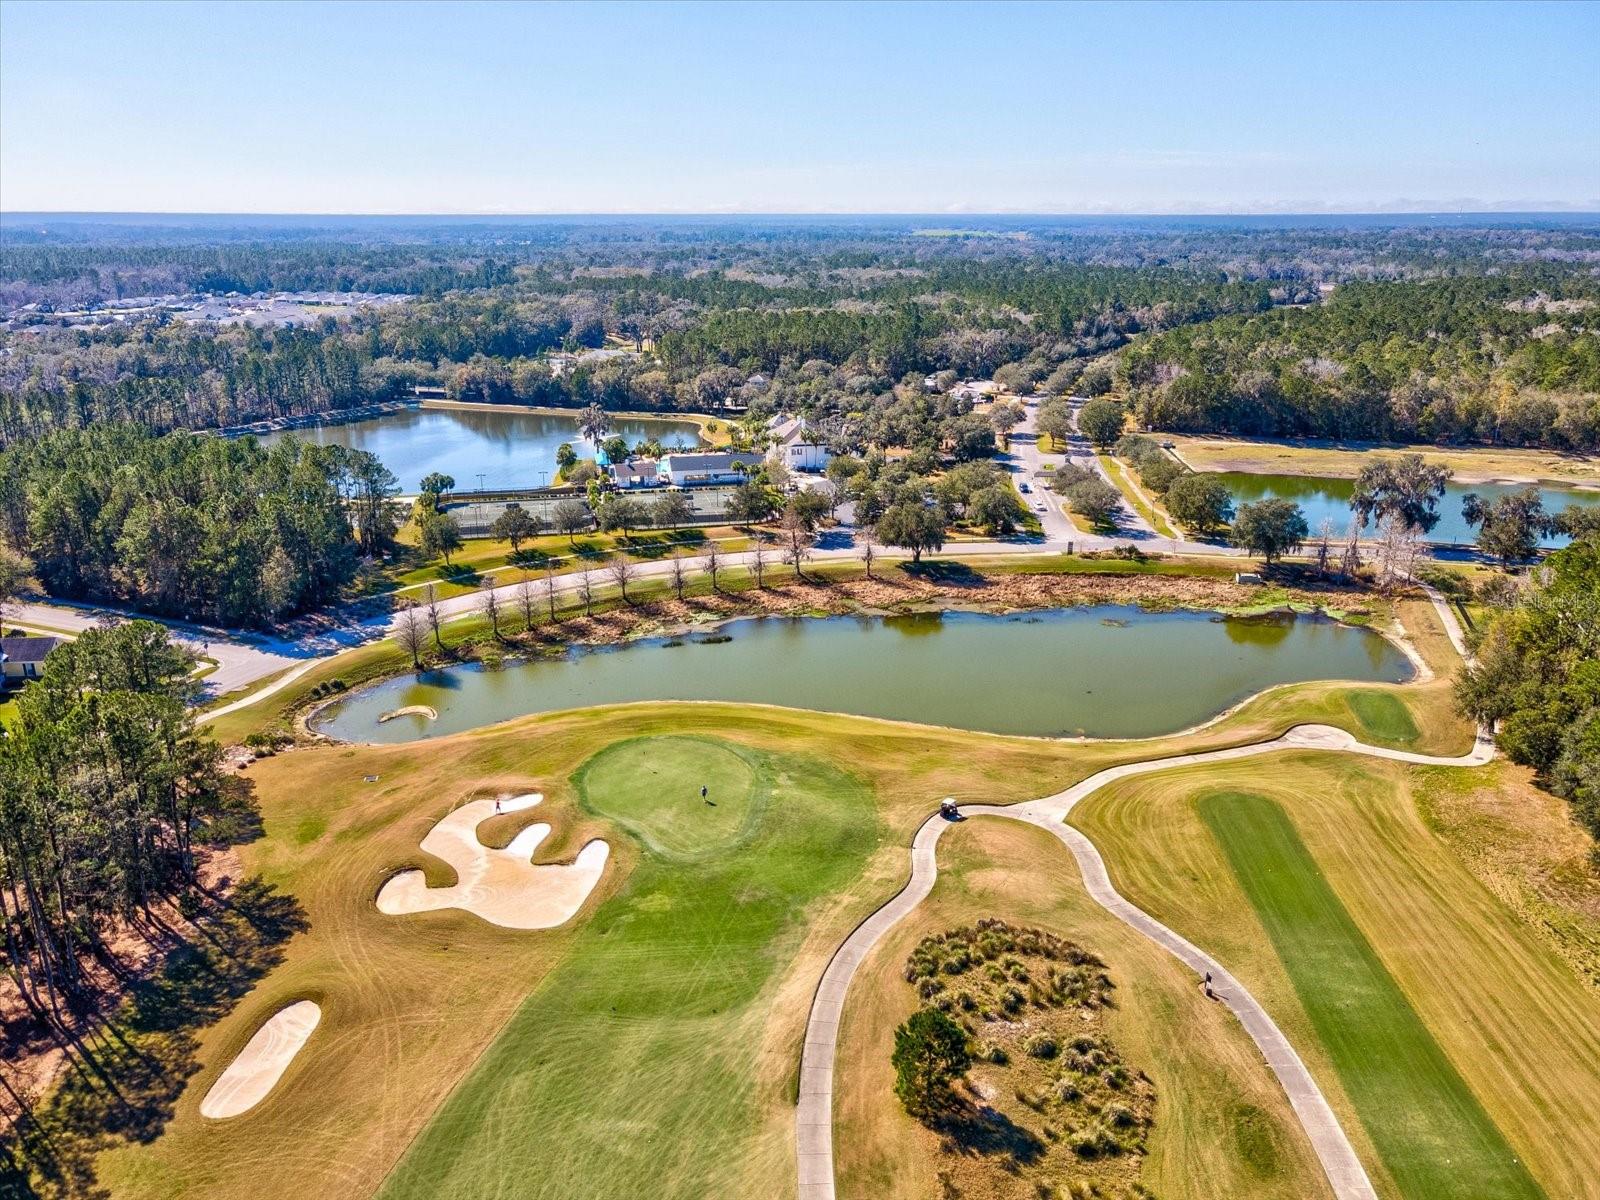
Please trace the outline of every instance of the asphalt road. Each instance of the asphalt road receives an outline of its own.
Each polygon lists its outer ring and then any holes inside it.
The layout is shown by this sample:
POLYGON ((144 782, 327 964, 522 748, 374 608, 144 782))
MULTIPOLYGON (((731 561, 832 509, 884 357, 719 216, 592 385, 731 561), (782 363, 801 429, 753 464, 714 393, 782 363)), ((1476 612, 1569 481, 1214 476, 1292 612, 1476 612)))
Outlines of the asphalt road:
MULTIPOLYGON (((273 635, 220 630, 164 620, 185 643, 220 665, 205 681, 205 697, 210 700, 303 664, 388 635, 395 617, 369 600, 295 622, 273 635)), ((926 559, 941 560, 1101 550, 1132 543, 1148 552, 1194 555, 1230 555, 1238 552, 1219 544, 1160 537, 1128 510, 1114 536, 1081 533, 1059 507, 1059 498, 1046 487, 1041 477, 1064 457, 1039 450, 1035 421, 1041 396, 1024 397, 1025 419, 1011 437, 1011 447, 996 460, 1011 474, 1030 486, 1026 499, 1041 521, 1043 533, 994 541, 950 543, 943 552, 925 554, 926 559)), ((109 616, 124 619, 145 614, 62 602, 13 604, 6 616, 16 622, 75 632, 109 616)), ((849 505, 840 508, 843 524, 824 531, 812 553, 812 561, 835 561, 860 557, 849 505)), ((481 591, 439 601, 440 612, 449 619, 480 609, 481 591)), ((1069 444, 1071 460, 1101 470, 1091 447, 1080 437, 1069 444)), ((669 560, 636 564, 635 580, 662 578, 672 570, 669 560)), ((557 596, 569 597, 578 589, 575 577, 557 577, 557 596)), ((723 554, 723 567, 748 567, 750 553, 723 554)), ((497 598, 509 607, 515 600, 515 583, 496 587, 497 598)), ((900 551, 879 549, 882 561, 902 560, 910 556, 900 551)), ((686 558, 687 569, 703 574, 704 557, 686 558)), ((610 580, 602 567, 595 572, 601 586, 610 580)), ((777 566, 777 552, 769 549, 768 562, 777 566)))

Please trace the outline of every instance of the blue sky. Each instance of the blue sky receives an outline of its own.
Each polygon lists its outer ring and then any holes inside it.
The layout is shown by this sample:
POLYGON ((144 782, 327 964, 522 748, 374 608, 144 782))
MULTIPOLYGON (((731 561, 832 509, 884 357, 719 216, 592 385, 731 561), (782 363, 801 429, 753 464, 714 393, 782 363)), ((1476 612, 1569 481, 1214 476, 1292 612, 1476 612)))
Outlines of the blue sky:
POLYGON ((354 212, 1244 212, 1600 206, 1600 4, 767 5, 89 4, 0 0, 0 209, 23 210, 354 212))

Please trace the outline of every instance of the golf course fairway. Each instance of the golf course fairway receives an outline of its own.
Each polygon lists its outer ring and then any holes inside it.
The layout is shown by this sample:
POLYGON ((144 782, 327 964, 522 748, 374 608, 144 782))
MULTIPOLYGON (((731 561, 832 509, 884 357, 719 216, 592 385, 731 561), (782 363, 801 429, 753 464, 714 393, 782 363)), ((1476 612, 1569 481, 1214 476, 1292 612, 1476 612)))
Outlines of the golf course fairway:
POLYGON ((617 816, 625 826, 672 844, 671 858, 648 843, 625 887, 597 910, 566 958, 531 995, 407 1152, 379 1194, 391 1200, 456 1196, 704 1198, 750 1196, 761 1184, 749 1175, 762 1133, 758 1056, 777 981, 804 938, 806 909, 853 883, 878 839, 876 808, 865 784, 815 757, 769 753, 715 738, 634 738, 602 752, 574 776, 585 807, 605 808, 595 788, 618 779, 617 767, 651 771, 650 786, 664 795, 693 798, 668 826, 640 825, 630 797, 619 798, 617 816), (705 778, 756 819, 735 852, 685 859, 683 852, 725 846, 731 830, 699 794, 705 778), (708 830, 700 846, 688 824, 695 808, 704 812, 708 830))
POLYGON ((1404 1197, 1414 1200, 1462 1196, 1464 1184, 1476 1200, 1520 1200, 1544 1196, 1422 1022, 1322 875, 1280 804, 1258 795, 1220 791, 1198 799, 1199 813, 1220 846, 1264 928, 1363 1123, 1404 1197))

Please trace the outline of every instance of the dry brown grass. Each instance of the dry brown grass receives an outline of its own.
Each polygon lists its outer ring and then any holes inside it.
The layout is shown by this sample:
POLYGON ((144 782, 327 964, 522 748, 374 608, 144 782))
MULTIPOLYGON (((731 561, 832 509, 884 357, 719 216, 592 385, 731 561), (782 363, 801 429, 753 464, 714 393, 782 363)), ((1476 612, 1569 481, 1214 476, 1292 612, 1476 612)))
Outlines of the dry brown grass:
POLYGON ((1547 482, 1570 485, 1600 486, 1600 458, 1541 449, 1417 446, 1339 446, 1311 441, 1293 443, 1274 441, 1203 437, 1170 436, 1183 460, 1197 470, 1289 474, 1352 479, 1374 455, 1416 453, 1451 467, 1458 482, 1547 482))
MULTIPOLYGON (((908 1200, 939 1195, 938 1173, 950 1163, 933 1134, 904 1113, 893 1095, 892 1032, 920 1003, 900 974, 906 957, 920 937, 990 915, 1043 928, 1075 940, 1104 959, 1118 990, 1106 1027, 1127 1064, 1150 1075, 1159 1097, 1142 1182, 1163 1198, 1236 1196, 1297 1198, 1326 1196, 1328 1188, 1287 1101, 1248 1037, 1220 1005, 1206 999, 1185 967, 1088 900, 1073 860, 1059 841, 1046 832, 1009 821, 978 818, 951 829, 940 842, 940 877, 929 899, 875 949, 856 977, 843 1023, 836 1076, 835 1149, 841 1200, 908 1200)), ((989 1186, 973 1196, 1032 1196, 1032 1184, 985 1172, 989 1186)), ((964 1169, 957 1172, 968 1182, 976 1173, 964 1169)))
POLYGON ((1592 1146, 1600 1145, 1600 1112, 1593 1103, 1600 1066, 1600 998, 1528 923, 1498 898, 1419 816, 1415 788, 1440 778, 1482 779, 1470 773, 1307 752, 1140 777, 1101 791, 1074 812, 1072 823, 1096 840, 1123 894, 1181 933, 1201 943, 1240 977, 1280 1023, 1317 1077, 1381 1189, 1392 1186, 1278 958, 1222 854, 1197 814, 1194 800, 1204 792, 1225 791, 1264 795, 1282 804, 1324 875, 1416 1012, 1508 1141, 1551 1196, 1596 1196, 1592 1146))
POLYGON ((1488 773, 1432 773, 1419 781, 1416 798, 1424 821, 1458 853, 1476 877, 1570 964, 1575 973, 1592 985, 1600 988, 1600 871, 1595 867, 1594 842, 1573 819, 1568 804, 1535 786, 1530 770, 1501 761, 1488 773))

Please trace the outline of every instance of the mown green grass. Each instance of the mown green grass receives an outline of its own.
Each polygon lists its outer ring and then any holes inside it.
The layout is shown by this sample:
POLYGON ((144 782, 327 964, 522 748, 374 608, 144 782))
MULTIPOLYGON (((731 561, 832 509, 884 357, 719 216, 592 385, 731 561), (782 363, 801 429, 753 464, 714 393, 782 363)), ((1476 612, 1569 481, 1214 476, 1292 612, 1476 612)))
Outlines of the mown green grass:
POLYGON ((1268 797, 1219 791, 1198 800, 1200 816, 1222 849, 1269 938, 1368 1133, 1403 1196, 1410 1200, 1471 1196, 1478 1200, 1540 1197, 1544 1195, 1438 1045, 1322 875, 1283 809, 1268 797))
POLYGON ((1399 697, 1389 692, 1361 690, 1347 693, 1345 699, 1353 715, 1372 740, 1388 745, 1411 745, 1420 737, 1419 730, 1409 710, 1399 697))
POLYGON ((1163 512, 1156 508, 1134 482, 1128 469, 1122 462, 1109 454, 1103 453, 1097 456, 1114 484, 1137 513, 1151 525, 1158 535, 1165 537, 1177 537, 1176 531, 1169 522, 1163 512))
MULTIPOLYGON (((684 1198, 749 1195, 745 1153, 760 1121, 758 1050, 768 991, 797 945, 807 908, 855 880, 881 836, 868 787, 822 760, 728 747, 752 772, 760 822, 735 851, 690 861, 666 858, 649 849, 621 892, 605 903, 575 940, 572 952, 537 988, 405 1155, 380 1192, 388 1200, 443 1197, 684 1198)), ((701 777, 675 737, 666 739, 659 760, 678 769, 657 786, 698 793, 701 777)), ((647 740, 629 743, 641 759, 653 749, 647 740)), ((611 773, 603 762, 587 782, 594 784, 611 773)))
POLYGON ((651 849, 667 857, 686 858, 720 849, 737 840, 748 824, 760 816, 757 774, 747 752, 719 740, 691 737, 650 737, 621 742, 595 755, 575 777, 582 806, 592 813, 615 820, 651 849))

